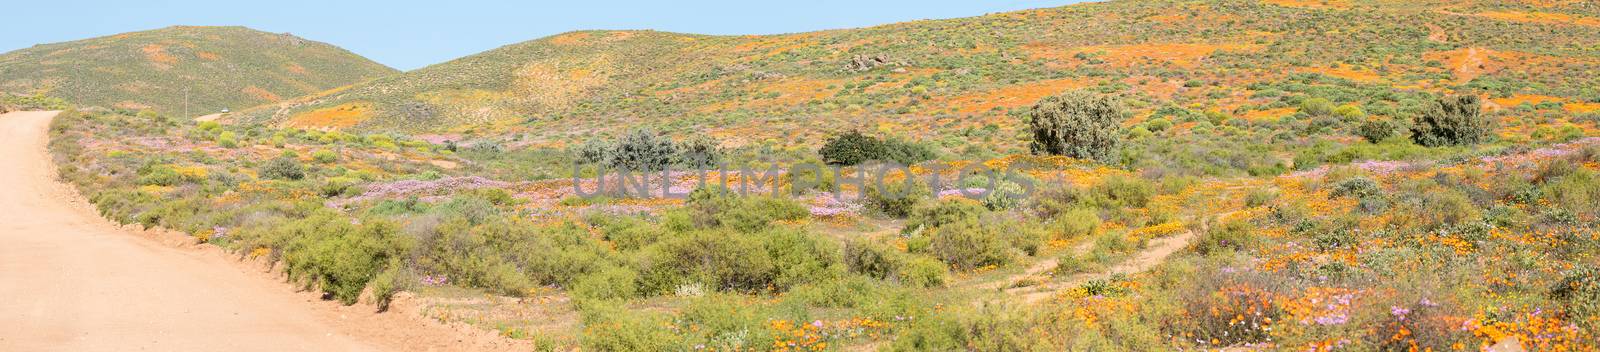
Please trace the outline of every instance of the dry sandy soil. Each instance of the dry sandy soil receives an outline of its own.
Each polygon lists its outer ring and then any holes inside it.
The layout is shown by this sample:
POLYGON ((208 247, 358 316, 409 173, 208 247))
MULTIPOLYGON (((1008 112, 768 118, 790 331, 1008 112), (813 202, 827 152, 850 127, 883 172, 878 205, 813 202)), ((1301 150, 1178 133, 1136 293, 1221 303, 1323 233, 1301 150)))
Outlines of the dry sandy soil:
POLYGON ((262 351, 308 350, 325 351, 409 350, 445 351, 527 349, 523 344, 507 341, 487 332, 439 324, 420 317, 405 299, 388 313, 379 313, 370 305, 343 306, 322 300, 315 293, 298 292, 274 271, 258 263, 243 262, 217 248, 189 244, 176 235, 123 228, 102 219, 70 187, 56 181, 53 164, 46 150, 48 125, 55 112, 13 112, 0 115, 0 191, 0 351, 70 350, 75 351, 193 350, 262 351))

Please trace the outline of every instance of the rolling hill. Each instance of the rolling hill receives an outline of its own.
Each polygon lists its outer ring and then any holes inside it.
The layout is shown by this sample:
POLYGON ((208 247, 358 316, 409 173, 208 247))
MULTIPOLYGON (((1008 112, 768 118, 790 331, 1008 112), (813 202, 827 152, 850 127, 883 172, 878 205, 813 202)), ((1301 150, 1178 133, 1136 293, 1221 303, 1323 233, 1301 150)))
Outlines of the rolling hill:
POLYGON ((489 132, 514 134, 533 144, 564 145, 570 137, 615 131, 645 122, 676 135, 708 133, 731 144, 814 144, 821 135, 845 129, 879 130, 919 138, 945 138, 1015 130, 1017 118, 1008 114, 1048 95, 1081 88, 1124 96, 1142 118, 1210 114, 1256 121, 1288 117, 1303 98, 1316 95, 1384 116, 1416 106, 1422 94, 1472 91, 1514 106, 1528 99, 1581 113, 1595 110, 1600 80, 1600 12, 1590 3, 1567 1, 1298 1, 1283 0, 1167 1, 1091 3, 957 19, 908 22, 867 28, 765 36, 712 36, 643 31, 581 31, 525 42, 339 90, 249 111, 242 119, 300 127, 435 133, 489 132), (1383 99, 1362 99, 1351 92, 1375 94, 1383 99))
POLYGON ((268 33, 241 27, 196 27, 179 26, 61 43, 40 45, 0 55, 0 92, 15 96, 43 95, 63 99, 75 105, 133 109, 150 109, 171 114, 183 113, 186 90, 191 114, 196 115, 225 108, 240 109, 309 94, 390 74, 397 71, 332 45, 303 39, 292 35, 268 33))

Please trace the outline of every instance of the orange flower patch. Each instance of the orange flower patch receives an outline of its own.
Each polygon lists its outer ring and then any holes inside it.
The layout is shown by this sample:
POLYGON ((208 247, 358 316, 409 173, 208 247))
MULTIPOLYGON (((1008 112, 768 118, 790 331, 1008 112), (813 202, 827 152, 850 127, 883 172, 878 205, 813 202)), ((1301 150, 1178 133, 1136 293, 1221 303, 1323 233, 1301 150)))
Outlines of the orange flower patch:
POLYGON ((1337 68, 1326 67, 1312 68, 1304 68, 1297 70, 1301 72, 1311 72, 1358 82, 1374 82, 1380 80, 1381 76, 1373 71, 1356 69, 1349 66, 1342 66, 1337 68))
POLYGON ((953 97, 945 101, 943 105, 954 106, 960 106, 960 113, 967 114, 980 114, 999 108, 1013 108, 1029 106, 1043 98, 1072 90, 1090 86, 1091 82, 1083 80, 1068 78, 1031 82, 1006 87, 991 91, 953 97))
POLYGON ((1582 114, 1583 113, 1600 112, 1600 103, 1568 103, 1563 107, 1569 112, 1582 114))
POLYGON ((241 91, 259 99, 271 102, 278 102, 282 100, 282 98, 273 93, 253 85, 242 89, 241 91))
POLYGON ((1600 26, 1600 19, 1576 16, 1558 13, 1530 12, 1512 12, 1508 11, 1498 12, 1486 12, 1474 14, 1475 16, 1499 20, 1530 23, 1568 25, 1600 26))
POLYGON ((328 108, 316 110, 298 115, 290 119, 286 124, 291 127, 306 128, 337 129, 351 127, 373 116, 371 105, 364 103, 350 103, 328 108))
POLYGON ((1457 84, 1465 83, 1480 76, 1500 72, 1507 69, 1524 70, 1552 60, 1546 56, 1510 51, 1499 51, 1483 48, 1463 48, 1454 50, 1426 53, 1422 56, 1426 60, 1443 62, 1445 67, 1454 74, 1457 84))
POLYGON ((1297 111, 1295 108, 1279 108, 1275 109, 1261 110, 1247 112, 1242 117, 1247 120, 1252 121, 1258 121, 1275 122, 1284 117, 1291 115, 1297 111))
POLYGON ((572 33, 555 36, 550 38, 549 40, 552 44, 563 45, 581 45, 590 38, 589 33, 583 32, 578 32, 576 33, 572 33))
POLYGON ((1083 47, 1072 53, 1105 53, 1097 58, 1107 61, 1116 67, 1130 67, 1148 65, 1155 63, 1165 63, 1182 68, 1193 68, 1198 66, 1200 61, 1218 51, 1252 51, 1260 48, 1251 44, 1204 44, 1182 43, 1150 43, 1148 44, 1096 46, 1083 47))
POLYGON ((1320 9, 1341 8, 1346 8, 1350 7, 1349 1, 1345 0, 1263 0, 1264 3, 1287 7, 1320 9))
POLYGON ((1510 97, 1490 99, 1493 103, 1505 108, 1513 108, 1524 103, 1531 104, 1538 104, 1548 102, 1558 102, 1563 100, 1562 98, 1540 95, 1532 95, 1518 94, 1510 97))
POLYGON ((148 61, 162 65, 172 65, 178 62, 177 58, 168 53, 164 47, 156 44, 151 44, 144 46, 141 50, 148 61))

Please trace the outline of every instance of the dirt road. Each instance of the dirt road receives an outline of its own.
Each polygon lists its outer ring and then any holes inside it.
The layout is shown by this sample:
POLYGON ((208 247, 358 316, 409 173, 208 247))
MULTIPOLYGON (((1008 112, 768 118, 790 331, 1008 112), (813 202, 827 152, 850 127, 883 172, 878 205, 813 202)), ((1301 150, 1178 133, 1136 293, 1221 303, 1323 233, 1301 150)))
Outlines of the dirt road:
POLYGON ((124 230, 98 217, 74 192, 54 179, 54 168, 46 150, 48 124, 55 112, 18 112, 0 115, 0 241, 0 351, 70 350, 75 351, 195 350, 218 351, 261 350, 265 351, 464 350, 481 347, 443 326, 429 328, 423 320, 397 313, 375 314, 369 306, 343 307, 316 299, 315 294, 296 292, 275 275, 230 259, 215 248, 188 248, 171 246, 143 235, 124 230))

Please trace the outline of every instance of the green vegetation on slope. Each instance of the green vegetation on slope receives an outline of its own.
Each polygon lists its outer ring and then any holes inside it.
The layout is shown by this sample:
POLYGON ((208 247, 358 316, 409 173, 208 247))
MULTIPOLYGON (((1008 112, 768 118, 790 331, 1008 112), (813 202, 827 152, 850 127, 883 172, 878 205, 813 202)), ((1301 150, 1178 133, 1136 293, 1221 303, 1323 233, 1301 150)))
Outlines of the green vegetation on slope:
POLYGON ((1600 96, 1594 71, 1600 64, 1600 36, 1593 25, 1520 19, 1506 14, 1556 14, 1583 19, 1599 18, 1591 9, 1574 5, 1529 5, 1505 1, 1426 3, 1382 1, 1335 1, 1326 6, 1298 6, 1296 1, 1231 0, 1227 1, 1114 1, 957 19, 910 22, 867 28, 765 36, 705 36, 643 31, 583 31, 519 43, 279 107, 253 111, 247 119, 307 127, 344 127, 383 131, 511 134, 535 144, 565 145, 573 134, 625 132, 623 126, 647 122, 673 136, 709 134, 734 144, 821 145, 823 135, 850 129, 885 130, 946 144, 957 150, 970 146, 957 139, 985 129, 999 131, 997 140, 980 147, 1008 153, 1025 148, 1024 127, 1009 115, 1020 114, 1040 98, 1079 88, 1123 96, 1135 115, 1130 124, 1148 117, 1180 118, 1208 113, 1245 122, 1290 116, 1304 99, 1321 98, 1333 108, 1355 103, 1342 111, 1388 116, 1422 104, 1406 100, 1420 94, 1475 93, 1499 99, 1528 94, 1553 98, 1540 101, 1583 112, 1600 96), (1376 99, 1343 96, 1321 85, 1339 85, 1376 99), (1322 82, 1279 85, 1291 80, 1322 82))
POLYGON ((267 33, 241 27, 185 27, 181 26, 60 43, 40 45, 0 55, 0 96, 26 96, 43 95, 63 99, 76 105, 139 110, 149 109, 175 115, 183 112, 186 93, 191 115, 202 115, 226 108, 241 109, 311 94, 397 72, 389 68, 334 46, 284 34, 267 33))

